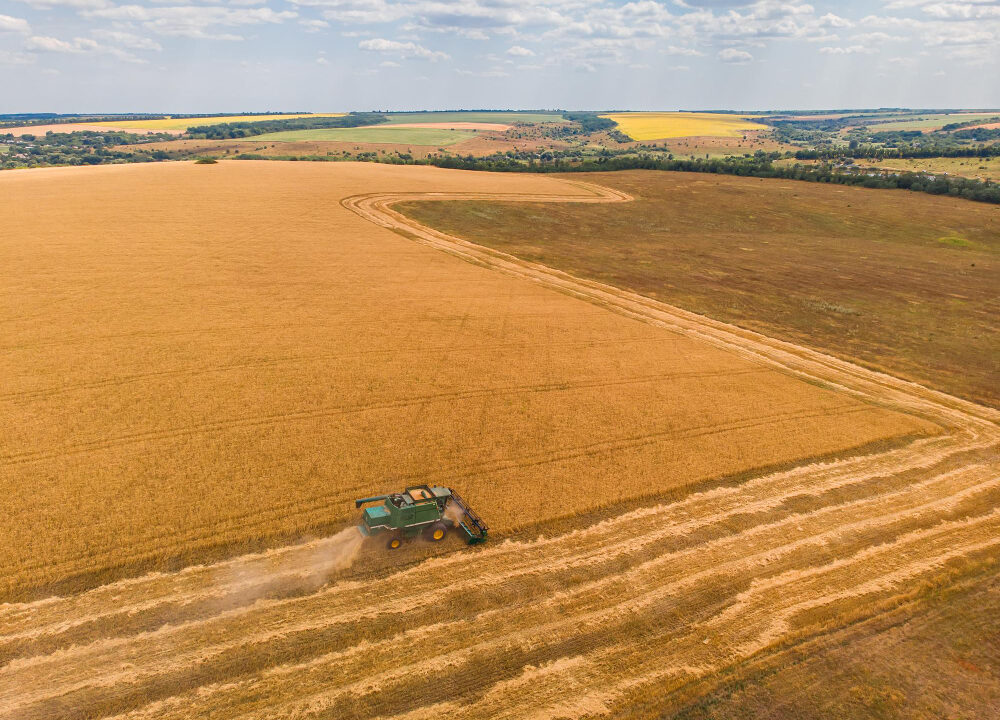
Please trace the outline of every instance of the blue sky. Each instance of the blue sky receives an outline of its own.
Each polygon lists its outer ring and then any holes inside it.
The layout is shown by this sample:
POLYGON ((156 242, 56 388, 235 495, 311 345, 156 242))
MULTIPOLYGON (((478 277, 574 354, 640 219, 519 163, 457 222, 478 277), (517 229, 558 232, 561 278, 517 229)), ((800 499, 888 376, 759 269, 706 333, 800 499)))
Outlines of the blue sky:
POLYGON ((1000 107, 1000 0, 887 0, 828 2, 789 0, 541 0, 529 4, 508 0, 17 0, 0 0, 0 112, 179 112, 451 108, 750 109, 902 106, 919 107, 1000 107))

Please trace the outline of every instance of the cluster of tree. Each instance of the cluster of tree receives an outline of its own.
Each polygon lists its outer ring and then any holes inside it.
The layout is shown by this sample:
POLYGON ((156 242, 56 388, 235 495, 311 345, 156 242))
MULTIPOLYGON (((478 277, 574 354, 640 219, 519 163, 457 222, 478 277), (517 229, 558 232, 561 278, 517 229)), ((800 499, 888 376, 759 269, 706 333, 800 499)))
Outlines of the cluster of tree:
POLYGON ((962 140, 969 140, 977 142, 986 142, 994 140, 1000 140, 1000 128, 986 128, 978 127, 976 128, 956 131, 952 135, 955 139, 962 140))
POLYGON ((612 130, 617 127, 617 123, 610 119, 601 117, 597 112, 563 112, 562 117, 580 126, 580 133, 585 134, 607 130, 612 130))
POLYGON ((904 130, 878 131, 878 125, 887 122, 855 117, 825 121, 771 121, 774 127, 773 136, 776 141, 812 148, 803 152, 820 151, 819 157, 834 157, 838 156, 861 158, 884 157, 894 158, 959 157, 983 155, 982 151, 972 144, 1000 140, 1000 130, 976 127, 982 120, 950 124, 937 131, 904 130), (851 128, 845 135, 841 132, 846 125, 855 124, 860 120, 866 121, 864 126, 851 128), (843 139, 849 140, 849 148, 843 149, 843 139))
POLYGON ((793 120, 785 118, 773 118, 764 117, 758 118, 758 122, 770 125, 777 130, 794 132, 799 131, 829 133, 836 133, 847 127, 863 124, 868 124, 872 122, 872 118, 867 115, 850 115, 836 118, 821 118, 810 120, 793 120))
POLYGON ((891 159, 923 159, 939 157, 970 158, 988 158, 1000 156, 1000 144, 992 144, 957 146, 928 145, 893 147, 874 145, 858 145, 853 147, 823 148, 795 151, 794 158, 800 160, 827 160, 862 159, 876 160, 891 159))
POLYGON ((120 162, 144 162, 169 159, 169 154, 161 150, 151 151, 130 146, 139 146, 160 140, 172 139, 172 135, 164 134, 139 135, 121 132, 93 132, 51 133, 42 136, 24 135, 16 137, 9 133, 0 135, 0 169, 62 165, 90 165, 120 162))
POLYGON ((963 122, 946 124, 941 129, 942 132, 948 132, 952 131, 984 124, 1000 123, 1000 116, 996 116, 988 119, 981 119, 983 118, 963 122))
POLYGON ((249 122, 232 122, 190 127, 187 135, 193 138, 218 140, 225 139, 236 139, 281 131, 356 127, 376 124, 387 121, 386 115, 378 113, 369 113, 354 112, 340 117, 309 117, 275 120, 264 120, 249 122))
POLYGON ((166 116, 153 114, 101 115, 90 115, 43 113, 35 113, 31 114, 6 114, 0 115, 0 128, 19 127, 25 127, 37 125, 49 125, 94 122, 105 122, 129 120, 148 120, 161 119, 166 116))
POLYGON ((752 157, 715 159, 667 159, 651 156, 600 157, 576 162, 557 160, 550 162, 531 161, 526 163, 504 155, 497 155, 483 158, 463 157, 431 157, 426 162, 440 167, 501 172, 588 172, 639 169, 708 173, 767 178, 773 178, 887 189, 904 189, 938 195, 948 195, 976 201, 1000 204, 1000 185, 971 179, 912 173, 897 173, 867 169, 845 169, 830 165, 778 167, 772 164, 773 154, 761 153, 752 157))
POLYGON ((174 135, 167 133, 160 133, 138 134, 114 130, 103 131, 47 132, 43 135, 36 135, 28 133, 23 134, 18 137, 10 133, 4 133, 0 130, 0 142, 9 143, 31 143, 41 146, 82 147, 98 147, 116 145, 132 145, 171 140, 175 139, 174 135))
POLYGON ((855 133, 851 135, 851 142, 856 144, 860 142, 876 143, 891 146, 898 146, 904 144, 911 144, 918 141, 923 137, 924 133, 919 130, 898 130, 894 131, 866 132, 855 133))

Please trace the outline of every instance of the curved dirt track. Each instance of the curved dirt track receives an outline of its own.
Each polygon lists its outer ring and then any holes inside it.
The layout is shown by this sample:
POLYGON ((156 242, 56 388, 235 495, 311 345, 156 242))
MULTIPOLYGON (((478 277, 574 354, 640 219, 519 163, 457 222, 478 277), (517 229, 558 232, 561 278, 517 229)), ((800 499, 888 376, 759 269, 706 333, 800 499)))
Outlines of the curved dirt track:
POLYGON ((524 278, 853 396, 921 416, 942 427, 943 433, 885 452, 796 468, 625 513, 561 535, 501 543, 451 553, 376 577, 353 577, 346 569, 356 550, 349 534, 218 563, 120 581, 72 596, 0 606, 0 717, 108 717, 138 718, 243 717, 569 717, 609 714, 638 696, 669 698, 672 691, 786 641, 838 626, 841 617, 891 607, 948 562, 994 554, 1000 546, 1000 413, 817 352, 714 321, 655 301, 508 256, 420 226, 391 209, 399 201, 465 199, 601 202, 629 201, 622 193, 577 182, 590 197, 421 193, 363 195, 344 199, 344 206, 377 224, 463 259, 524 278))

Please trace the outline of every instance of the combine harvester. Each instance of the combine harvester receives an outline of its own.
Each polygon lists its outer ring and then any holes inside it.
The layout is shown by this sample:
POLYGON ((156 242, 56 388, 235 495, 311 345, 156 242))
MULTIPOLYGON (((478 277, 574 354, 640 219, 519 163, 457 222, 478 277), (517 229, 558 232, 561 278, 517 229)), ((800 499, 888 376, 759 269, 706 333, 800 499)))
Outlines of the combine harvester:
POLYGON ((382 505, 365 509, 359 528, 363 536, 368 537, 383 534, 389 534, 388 549, 399 549, 404 539, 412 539, 423 533, 425 539, 435 542, 443 540, 449 530, 459 528, 464 531, 470 545, 487 541, 488 528, 475 512, 471 510, 459 495, 447 487, 421 485, 406 488, 403 492, 355 500, 356 509, 373 502, 384 501, 382 505))

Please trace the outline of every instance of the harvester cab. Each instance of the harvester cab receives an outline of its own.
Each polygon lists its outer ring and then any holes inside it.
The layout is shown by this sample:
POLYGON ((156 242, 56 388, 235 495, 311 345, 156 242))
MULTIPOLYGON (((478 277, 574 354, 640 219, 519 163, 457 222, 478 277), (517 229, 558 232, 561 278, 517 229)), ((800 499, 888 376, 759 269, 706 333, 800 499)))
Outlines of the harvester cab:
POLYGON ((370 503, 383 501, 381 505, 369 507, 364 510, 359 528, 363 536, 385 535, 388 539, 387 548, 398 549, 404 541, 422 534, 428 540, 436 542, 443 540, 449 531, 458 530, 462 532, 470 545, 485 542, 487 538, 488 528, 475 512, 471 510, 459 495, 447 487, 421 485, 407 488, 402 492, 359 499, 355 501, 356 509, 370 503))

